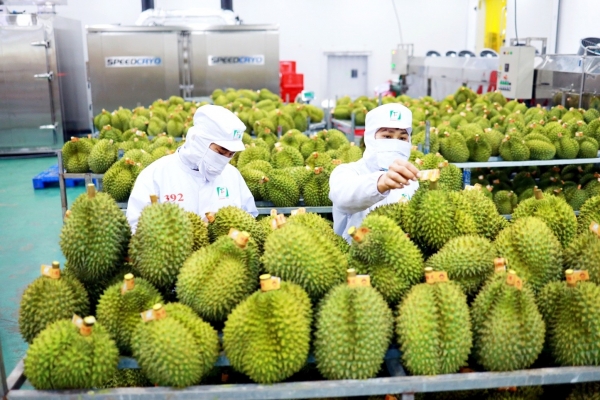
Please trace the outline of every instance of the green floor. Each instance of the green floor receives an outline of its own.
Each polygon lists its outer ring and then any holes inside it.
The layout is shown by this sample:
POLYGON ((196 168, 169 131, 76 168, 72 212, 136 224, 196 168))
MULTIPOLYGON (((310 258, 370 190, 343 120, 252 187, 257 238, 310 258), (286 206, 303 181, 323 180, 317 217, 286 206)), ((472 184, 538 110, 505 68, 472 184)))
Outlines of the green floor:
MULTIPOLYGON (((57 162, 55 157, 14 160, 0 160, 0 338, 7 375, 25 354, 27 346, 21 337, 18 327, 18 312, 21 295, 29 283, 39 276, 41 264, 47 264, 57 260, 63 263, 64 259, 59 246, 59 235, 62 224, 60 195, 58 187, 38 190, 33 189, 32 178, 57 162)), ((68 197, 72 203, 76 196, 85 191, 84 185, 68 189, 68 197)))

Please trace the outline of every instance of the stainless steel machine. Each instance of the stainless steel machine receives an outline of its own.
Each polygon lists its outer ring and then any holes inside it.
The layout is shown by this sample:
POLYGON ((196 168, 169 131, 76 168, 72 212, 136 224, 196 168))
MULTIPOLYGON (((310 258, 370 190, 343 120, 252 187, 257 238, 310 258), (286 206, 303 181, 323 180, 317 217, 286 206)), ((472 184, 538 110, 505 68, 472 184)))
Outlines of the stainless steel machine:
POLYGON ((64 18, 51 13, 47 14, 14 14, 0 13, 0 154, 23 154, 52 152, 63 145, 64 138, 91 132, 91 124, 86 85, 82 27, 80 21, 64 18))
POLYGON ((147 106, 157 99, 177 95, 185 97, 197 97, 209 95, 214 89, 227 87, 255 89, 266 88, 275 93, 279 93, 279 27, 274 25, 225 25, 201 27, 190 26, 87 26, 89 70, 94 115, 104 109, 113 110, 121 106, 129 108, 147 106))

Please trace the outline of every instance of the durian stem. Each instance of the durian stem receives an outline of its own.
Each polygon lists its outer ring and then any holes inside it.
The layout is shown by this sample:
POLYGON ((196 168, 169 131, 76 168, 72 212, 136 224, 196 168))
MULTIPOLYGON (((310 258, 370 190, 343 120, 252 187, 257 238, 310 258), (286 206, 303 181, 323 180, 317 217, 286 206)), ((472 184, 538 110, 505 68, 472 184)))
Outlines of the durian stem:
POLYGON ((96 193, 96 189, 94 184, 93 183, 89 183, 87 186, 87 192, 88 198, 92 199, 95 197, 96 193))

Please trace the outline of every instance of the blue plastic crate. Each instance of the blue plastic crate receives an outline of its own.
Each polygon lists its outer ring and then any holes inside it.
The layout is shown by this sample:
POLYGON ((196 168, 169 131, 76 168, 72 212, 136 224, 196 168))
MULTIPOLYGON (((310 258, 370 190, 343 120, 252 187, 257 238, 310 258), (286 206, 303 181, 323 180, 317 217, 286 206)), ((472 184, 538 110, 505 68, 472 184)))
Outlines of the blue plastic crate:
MULTIPOLYGON (((43 189, 53 187, 59 187, 58 174, 58 165, 53 165, 45 171, 41 172, 32 179, 33 187, 35 189, 43 189)), ((68 187, 80 186, 85 184, 85 180, 81 178, 65 178, 65 186, 68 187)), ((96 180, 94 178, 94 183, 96 180)))

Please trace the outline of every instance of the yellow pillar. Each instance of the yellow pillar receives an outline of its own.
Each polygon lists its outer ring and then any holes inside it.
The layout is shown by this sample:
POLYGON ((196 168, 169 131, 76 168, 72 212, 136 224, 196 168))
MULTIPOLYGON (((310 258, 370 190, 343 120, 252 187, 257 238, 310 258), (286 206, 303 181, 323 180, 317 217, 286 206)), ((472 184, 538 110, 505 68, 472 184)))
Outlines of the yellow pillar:
POLYGON ((507 0, 485 0, 485 19, 484 42, 484 47, 498 51, 503 46, 506 32, 506 4, 507 0))

